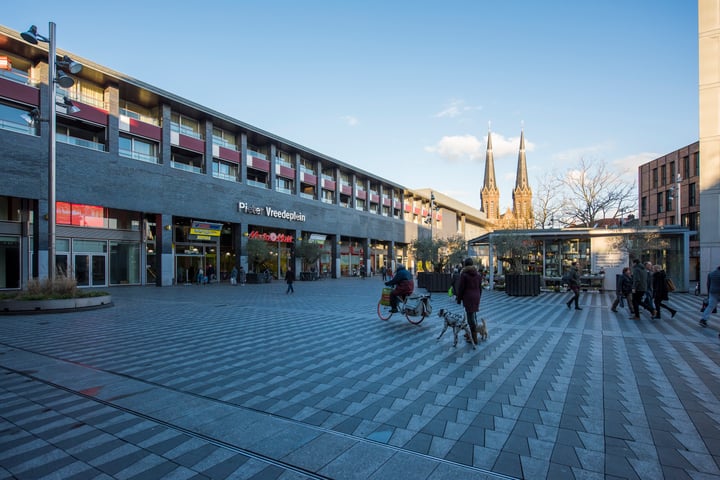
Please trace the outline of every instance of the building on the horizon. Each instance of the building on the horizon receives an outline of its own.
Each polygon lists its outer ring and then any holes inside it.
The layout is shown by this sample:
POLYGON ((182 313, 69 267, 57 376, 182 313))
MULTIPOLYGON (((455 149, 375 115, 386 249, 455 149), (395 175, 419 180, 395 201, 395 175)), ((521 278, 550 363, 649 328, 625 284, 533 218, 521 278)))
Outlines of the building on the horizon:
POLYGON ((528 178, 524 134, 524 130, 521 131, 515 187, 512 193, 513 202, 512 209, 508 208, 505 213, 501 213, 499 204, 500 194, 496 181, 491 131, 488 131, 484 179, 483 186, 480 193, 481 199, 481 209, 486 215, 488 221, 493 223, 496 229, 531 229, 535 227, 535 222, 532 205, 532 191, 530 187, 528 178))

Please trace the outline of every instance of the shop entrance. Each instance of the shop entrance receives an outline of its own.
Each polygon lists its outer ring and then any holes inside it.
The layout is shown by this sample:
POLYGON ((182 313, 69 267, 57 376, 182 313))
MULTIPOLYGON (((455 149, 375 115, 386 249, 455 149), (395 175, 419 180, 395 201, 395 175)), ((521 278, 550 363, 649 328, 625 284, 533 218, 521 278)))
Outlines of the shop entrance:
POLYGON ((107 242, 103 241, 73 239, 73 250, 79 253, 73 253, 73 270, 77 283, 78 287, 99 286, 107 286, 107 242))
POLYGON ((74 254, 74 271, 78 287, 95 286, 107 286, 106 275, 106 255, 88 254, 74 254))
POLYGON ((176 267, 177 283, 189 285, 189 284, 196 283, 196 278, 200 268, 205 268, 205 257, 204 253, 197 253, 199 254, 187 255, 183 255, 179 254, 175 256, 176 262, 176 267))

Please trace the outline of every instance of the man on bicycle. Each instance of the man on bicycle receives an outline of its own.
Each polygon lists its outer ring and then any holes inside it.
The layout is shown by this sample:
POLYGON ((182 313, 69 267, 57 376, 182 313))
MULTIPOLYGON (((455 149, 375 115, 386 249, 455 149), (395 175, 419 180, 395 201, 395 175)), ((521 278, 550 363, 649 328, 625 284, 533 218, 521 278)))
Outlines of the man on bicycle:
POLYGON ((414 287, 414 283, 412 275, 402 264, 398 265, 396 273, 390 281, 385 282, 385 286, 395 286, 395 287, 390 294, 391 312, 397 313, 398 297, 403 296, 407 296, 413 293, 414 287))

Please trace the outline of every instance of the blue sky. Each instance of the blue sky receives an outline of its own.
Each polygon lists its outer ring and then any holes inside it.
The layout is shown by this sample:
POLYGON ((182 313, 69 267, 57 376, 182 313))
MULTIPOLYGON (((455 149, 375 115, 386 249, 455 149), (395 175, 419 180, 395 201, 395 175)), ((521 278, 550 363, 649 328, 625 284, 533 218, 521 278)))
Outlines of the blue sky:
POLYGON ((520 131, 524 128, 531 188, 538 179, 576 165, 580 158, 605 162, 614 170, 635 180, 638 165, 698 140, 697 2, 693 0, 602 0, 588 1, 532 0, 356 1, 304 0, 209 0, 197 4, 173 1, 129 0, 123 2, 71 1, 11 1, 3 6, 0 23, 19 32, 36 23, 39 33, 48 34, 48 21, 56 22, 58 47, 410 188, 432 188, 478 209, 480 202, 488 127, 492 129, 496 171, 503 208, 510 206, 516 170, 520 131))

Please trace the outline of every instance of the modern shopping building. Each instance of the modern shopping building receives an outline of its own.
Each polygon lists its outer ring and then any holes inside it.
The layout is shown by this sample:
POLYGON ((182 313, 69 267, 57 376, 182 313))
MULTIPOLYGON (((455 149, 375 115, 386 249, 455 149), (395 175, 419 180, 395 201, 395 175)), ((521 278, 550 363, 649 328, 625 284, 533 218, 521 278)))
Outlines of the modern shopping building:
POLYGON ((364 265, 369 271, 398 262, 412 265, 409 243, 418 236, 460 234, 471 239, 491 229, 484 213, 430 190, 410 191, 403 186, 127 76, 58 50, 57 61, 62 62, 67 54, 84 67, 73 75, 74 84, 55 82, 56 96, 51 99, 48 45, 27 43, 17 31, 0 26, 0 144, 2 148, 2 174, 0 178, 0 289, 23 288, 30 279, 47 277, 50 268, 49 253, 54 251, 57 269, 73 273, 81 287, 132 284, 168 285, 191 282, 199 268, 212 265, 223 279, 235 264, 251 271, 255 266, 246 249, 251 238, 264 240, 275 256, 268 266, 277 277, 295 260, 295 270, 309 268, 292 254, 299 241, 320 243, 322 254, 314 266, 316 272, 332 277, 351 274, 364 265), (51 196, 56 198, 54 235, 49 226, 51 196), (50 148, 55 148, 54 174, 50 174, 50 148), (55 124, 55 143, 50 134, 50 124, 55 124), (55 104, 55 122, 47 118, 55 104))
POLYGON ((689 282, 697 282, 700 278, 700 235, 698 234, 700 226, 700 175, 701 167, 700 142, 691 144, 669 153, 640 166, 638 170, 639 216, 640 224, 646 226, 667 226, 678 225, 686 227, 694 233, 689 240, 689 282))

